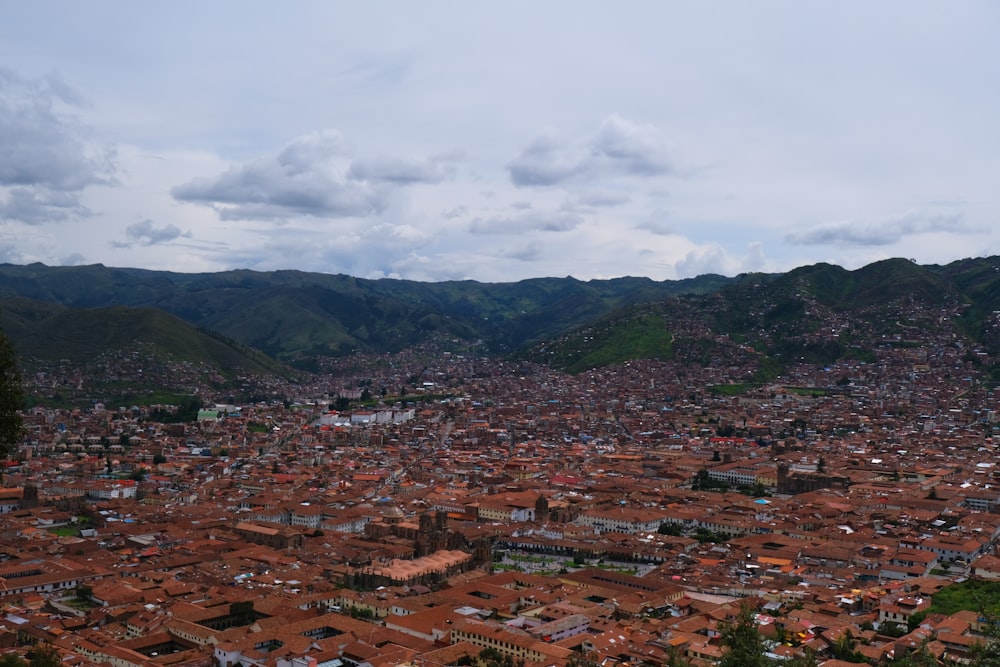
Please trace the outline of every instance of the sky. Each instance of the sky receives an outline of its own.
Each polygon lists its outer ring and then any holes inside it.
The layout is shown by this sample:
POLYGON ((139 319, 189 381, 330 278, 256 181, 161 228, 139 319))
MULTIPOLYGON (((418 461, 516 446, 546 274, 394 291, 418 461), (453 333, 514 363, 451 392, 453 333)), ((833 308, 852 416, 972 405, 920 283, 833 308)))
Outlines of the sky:
POLYGON ((0 0, 0 263, 91 264, 184 272, 295 269, 360 277, 505 282, 545 276, 602 279, 629 275, 669 281, 709 273, 779 272, 824 261, 855 269, 880 259, 903 256, 928 265, 1000 253, 1000 3, 985 1, 690 1, 320 2, 60 0, 0 0))

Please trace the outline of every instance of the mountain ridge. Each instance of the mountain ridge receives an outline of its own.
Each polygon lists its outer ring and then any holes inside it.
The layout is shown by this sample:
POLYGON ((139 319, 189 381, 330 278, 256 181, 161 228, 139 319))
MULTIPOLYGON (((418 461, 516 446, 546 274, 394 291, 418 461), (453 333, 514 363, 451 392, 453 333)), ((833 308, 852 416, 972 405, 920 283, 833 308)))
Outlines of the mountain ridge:
MULTIPOLYGON (((125 308, 103 312, 106 319, 123 318, 121 328, 140 326, 127 309, 157 309, 244 351, 258 351, 276 360, 305 368, 315 358, 362 353, 393 353, 432 339, 463 341, 490 355, 516 355, 574 372, 636 358, 656 358, 703 364, 752 356, 760 379, 797 360, 824 364, 839 358, 869 358, 886 337, 901 338, 919 328, 940 332, 941 340, 968 341, 996 355, 1000 344, 1000 258, 985 257, 927 266, 895 257, 852 270, 826 263, 801 266, 782 274, 747 273, 731 278, 712 274, 678 281, 657 281, 639 276, 585 281, 574 278, 536 278, 508 283, 482 283, 472 280, 425 283, 395 279, 370 280, 341 274, 320 274, 289 270, 262 272, 244 269, 213 273, 189 274, 104 266, 64 267, 0 264, 0 309, 18 311, 22 329, 46 312, 40 304, 66 309, 60 317, 73 318, 76 309, 125 308)), ((35 338, 52 335, 36 329, 35 338)))
POLYGON ((392 279, 369 280, 340 274, 319 274, 290 270, 259 272, 242 269, 217 273, 186 274, 95 265, 72 267, 4 264, 0 266, 0 298, 21 297, 77 308, 117 306, 160 308, 200 328, 210 329, 285 362, 293 363, 316 356, 337 356, 359 351, 396 352, 435 334, 481 340, 491 352, 509 351, 572 328, 628 302, 661 298, 680 293, 711 291, 731 279, 712 275, 681 281, 658 282, 645 278, 581 281, 574 278, 539 278, 511 283, 481 283, 473 280, 430 283, 392 279))

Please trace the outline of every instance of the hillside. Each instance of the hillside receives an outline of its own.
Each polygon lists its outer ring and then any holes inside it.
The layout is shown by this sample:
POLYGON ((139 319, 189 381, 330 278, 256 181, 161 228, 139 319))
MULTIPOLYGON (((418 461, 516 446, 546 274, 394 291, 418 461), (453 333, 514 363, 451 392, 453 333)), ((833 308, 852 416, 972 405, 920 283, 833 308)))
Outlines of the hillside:
POLYGON ((197 328, 164 311, 152 308, 134 308, 119 306, 100 308, 68 308, 64 306, 21 298, 0 298, 0 326, 23 358, 43 363, 63 360, 83 364, 97 360, 129 359, 135 351, 144 350, 147 362, 152 358, 164 364, 186 365, 195 369, 194 373, 218 375, 220 380, 238 374, 252 374, 287 377, 292 374, 290 370, 263 354, 212 332, 197 328))
POLYGON ((646 278, 582 281, 571 278, 545 278, 494 284, 463 281, 428 283, 287 271, 261 272, 242 270, 200 275, 95 266, 63 267, 0 265, 0 321, 23 355, 45 358, 86 359, 109 349, 127 349, 132 341, 143 341, 178 358, 191 358, 217 365, 222 374, 251 368, 263 373, 282 372, 272 359, 309 368, 318 358, 359 353, 392 353, 433 340, 461 341, 491 354, 520 356, 574 372, 637 358, 657 358, 746 369, 751 381, 764 380, 797 363, 828 364, 840 359, 872 359, 881 345, 904 345, 914 336, 930 337, 942 344, 977 346, 995 355, 1000 347, 1000 259, 979 257, 941 266, 921 266, 904 259, 885 260, 851 271, 828 264, 805 265, 783 274, 745 274, 733 279, 710 275, 688 280, 657 282, 646 278))
POLYGON ((945 345, 983 346, 984 351, 999 352, 1000 320, 993 315, 1000 307, 1000 276, 995 258, 984 258, 941 267, 918 265, 902 258, 878 262, 853 271, 826 264, 801 267, 782 275, 745 274, 711 293, 683 296, 614 311, 591 323, 526 350, 521 356, 573 372, 636 358, 665 358, 685 363, 727 365, 745 370, 744 381, 762 381, 797 363, 825 365, 843 359, 871 360, 882 345, 904 345, 916 338, 945 345))
POLYGON ((488 351, 503 353, 549 338, 631 303, 658 300, 672 295, 710 292, 731 280, 720 276, 704 276, 691 280, 657 282, 642 277, 583 282, 570 278, 548 278, 493 284, 464 281, 429 283, 399 280, 368 280, 347 276, 288 271, 260 272, 242 270, 208 274, 188 274, 95 266, 50 267, 39 264, 23 266, 0 264, 0 298, 20 297, 76 309, 116 306, 162 309, 195 326, 212 331, 285 362, 302 363, 318 356, 334 356, 358 352, 391 352, 410 347, 436 335, 470 341, 481 341, 488 351))

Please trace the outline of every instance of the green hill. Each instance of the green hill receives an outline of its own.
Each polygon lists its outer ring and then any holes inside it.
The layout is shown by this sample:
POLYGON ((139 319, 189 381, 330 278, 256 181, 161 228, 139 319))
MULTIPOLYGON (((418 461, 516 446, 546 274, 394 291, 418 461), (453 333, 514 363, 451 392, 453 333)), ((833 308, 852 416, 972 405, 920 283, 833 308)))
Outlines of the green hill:
POLYGON ((491 354, 516 354, 574 371, 639 358, 660 358, 700 364, 727 364, 735 368, 755 367, 755 379, 764 379, 795 363, 827 364, 842 358, 872 359, 880 345, 904 345, 915 333, 939 335, 943 345, 961 339, 997 354, 1000 345, 1000 258, 977 258, 939 266, 922 266, 905 259, 885 260, 851 271, 827 263, 803 266, 783 274, 745 274, 736 278, 708 275, 689 280, 660 282, 638 277, 585 281, 568 278, 545 278, 494 284, 465 281, 430 283, 289 271, 259 272, 246 270, 190 274, 95 266, 63 267, 0 265, 0 301, 6 303, 2 322, 20 349, 39 355, 71 355, 77 344, 93 353, 107 345, 127 349, 129 341, 149 337, 173 355, 191 354, 202 360, 217 356, 224 368, 269 368, 267 357, 309 368, 318 357, 399 351, 432 340, 462 341, 491 354), (224 347, 209 347, 208 339, 224 347))
POLYGON ((292 371, 267 356, 207 330, 199 329, 161 310, 150 308, 130 308, 121 306, 71 309, 60 305, 19 298, 0 299, 0 326, 22 357, 44 361, 68 360, 77 363, 84 363, 103 356, 118 354, 124 357, 139 349, 147 350, 155 357, 204 366, 216 370, 224 376, 245 373, 288 377, 292 371))
POLYGON ((720 276, 704 276, 691 280, 657 282, 643 277, 584 282, 569 278, 548 278, 493 284, 465 281, 432 283, 398 280, 366 280, 347 276, 288 271, 260 272, 242 270, 208 274, 187 274, 94 266, 50 267, 39 264, 23 266, 0 265, 0 297, 22 297, 78 309, 118 306, 159 308, 199 327, 208 329, 281 360, 294 363, 315 357, 362 352, 391 352, 411 347, 435 335, 482 343, 488 351, 499 352, 515 350, 593 320, 618 307, 632 303, 661 299, 671 295, 711 291, 731 280, 720 276))
POLYGON ((880 345, 905 343, 909 337, 937 335, 942 342, 968 335, 971 343, 996 346, 1000 339, 1000 326, 991 329, 988 315, 1000 308, 1000 271, 993 269, 994 259, 967 260, 957 267, 924 267, 903 259, 881 261, 853 271, 827 264, 800 267, 784 274, 745 274, 708 293, 680 295, 640 307, 624 307, 526 351, 523 356, 573 372, 636 358, 665 358, 703 365, 716 364, 756 369, 753 375, 739 378, 744 381, 762 381, 795 363, 828 364, 843 358, 872 359, 880 345))

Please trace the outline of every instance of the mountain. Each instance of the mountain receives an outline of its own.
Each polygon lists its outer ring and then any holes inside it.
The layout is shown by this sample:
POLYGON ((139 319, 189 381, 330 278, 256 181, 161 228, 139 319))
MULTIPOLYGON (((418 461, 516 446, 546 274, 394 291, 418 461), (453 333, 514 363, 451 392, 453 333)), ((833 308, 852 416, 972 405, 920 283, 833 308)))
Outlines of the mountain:
POLYGON ((105 361, 113 365, 116 359, 125 364, 136 351, 146 351, 145 361, 154 360, 179 368, 187 366, 197 375, 218 374, 220 379, 237 374, 250 374, 284 377, 293 375, 292 371, 268 356, 207 330, 200 329, 162 310, 119 306, 95 308, 68 308, 62 305, 18 297, 0 299, 0 326, 21 356, 44 364, 65 360, 83 364, 105 361))
POLYGON ((754 374, 740 378, 749 381, 766 380, 794 363, 829 364, 842 359, 872 360, 881 346, 904 346, 918 342, 952 346, 978 346, 992 355, 1000 353, 1000 264, 998 258, 967 259, 945 266, 921 266, 903 258, 882 261, 851 271, 825 263, 801 267, 784 274, 744 274, 710 293, 681 295, 651 303, 630 305, 610 312, 595 321, 525 350, 521 356, 573 372, 596 366, 639 358, 660 358, 705 365, 724 365, 754 374))
POLYGON ((368 280, 348 276, 289 271, 260 272, 241 270, 216 273, 188 274, 102 266, 49 267, 39 264, 24 266, 0 264, 0 299, 24 298, 74 309, 104 308, 112 306, 160 309, 202 329, 210 330, 287 363, 303 363, 318 356, 335 356, 355 352, 395 352, 435 336, 482 341, 490 352, 510 351, 559 334, 627 304, 662 299, 672 295, 713 291, 731 279, 710 275, 688 280, 656 282, 646 278, 582 281, 571 278, 548 278, 493 284, 465 281, 434 283, 384 279, 368 280))
MULTIPOLYGON (((487 353, 519 356, 575 372, 631 359, 656 358, 739 368, 743 380, 764 380, 797 363, 828 364, 841 359, 871 360, 886 345, 906 346, 921 341, 1000 353, 1000 258, 986 257, 924 267, 906 259, 888 259, 852 271, 826 263, 800 267, 783 274, 744 274, 735 278, 709 275, 688 280, 659 282, 644 278, 581 281, 573 278, 545 278, 493 284, 465 281, 430 283, 289 271, 259 272, 246 270, 192 274, 94 266, 63 267, 0 265, 0 323, 22 353, 47 358, 85 358, 108 348, 127 349, 131 340, 142 340, 176 358, 195 357, 201 362, 218 363, 221 373, 253 368, 255 372, 278 372, 273 360, 307 367, 319 357, 363 352, 390 353, 433 340, 455 340, 480 345, 487 353)), ((966 355, 971 361, 982 363, 980 355, 966 355)))

